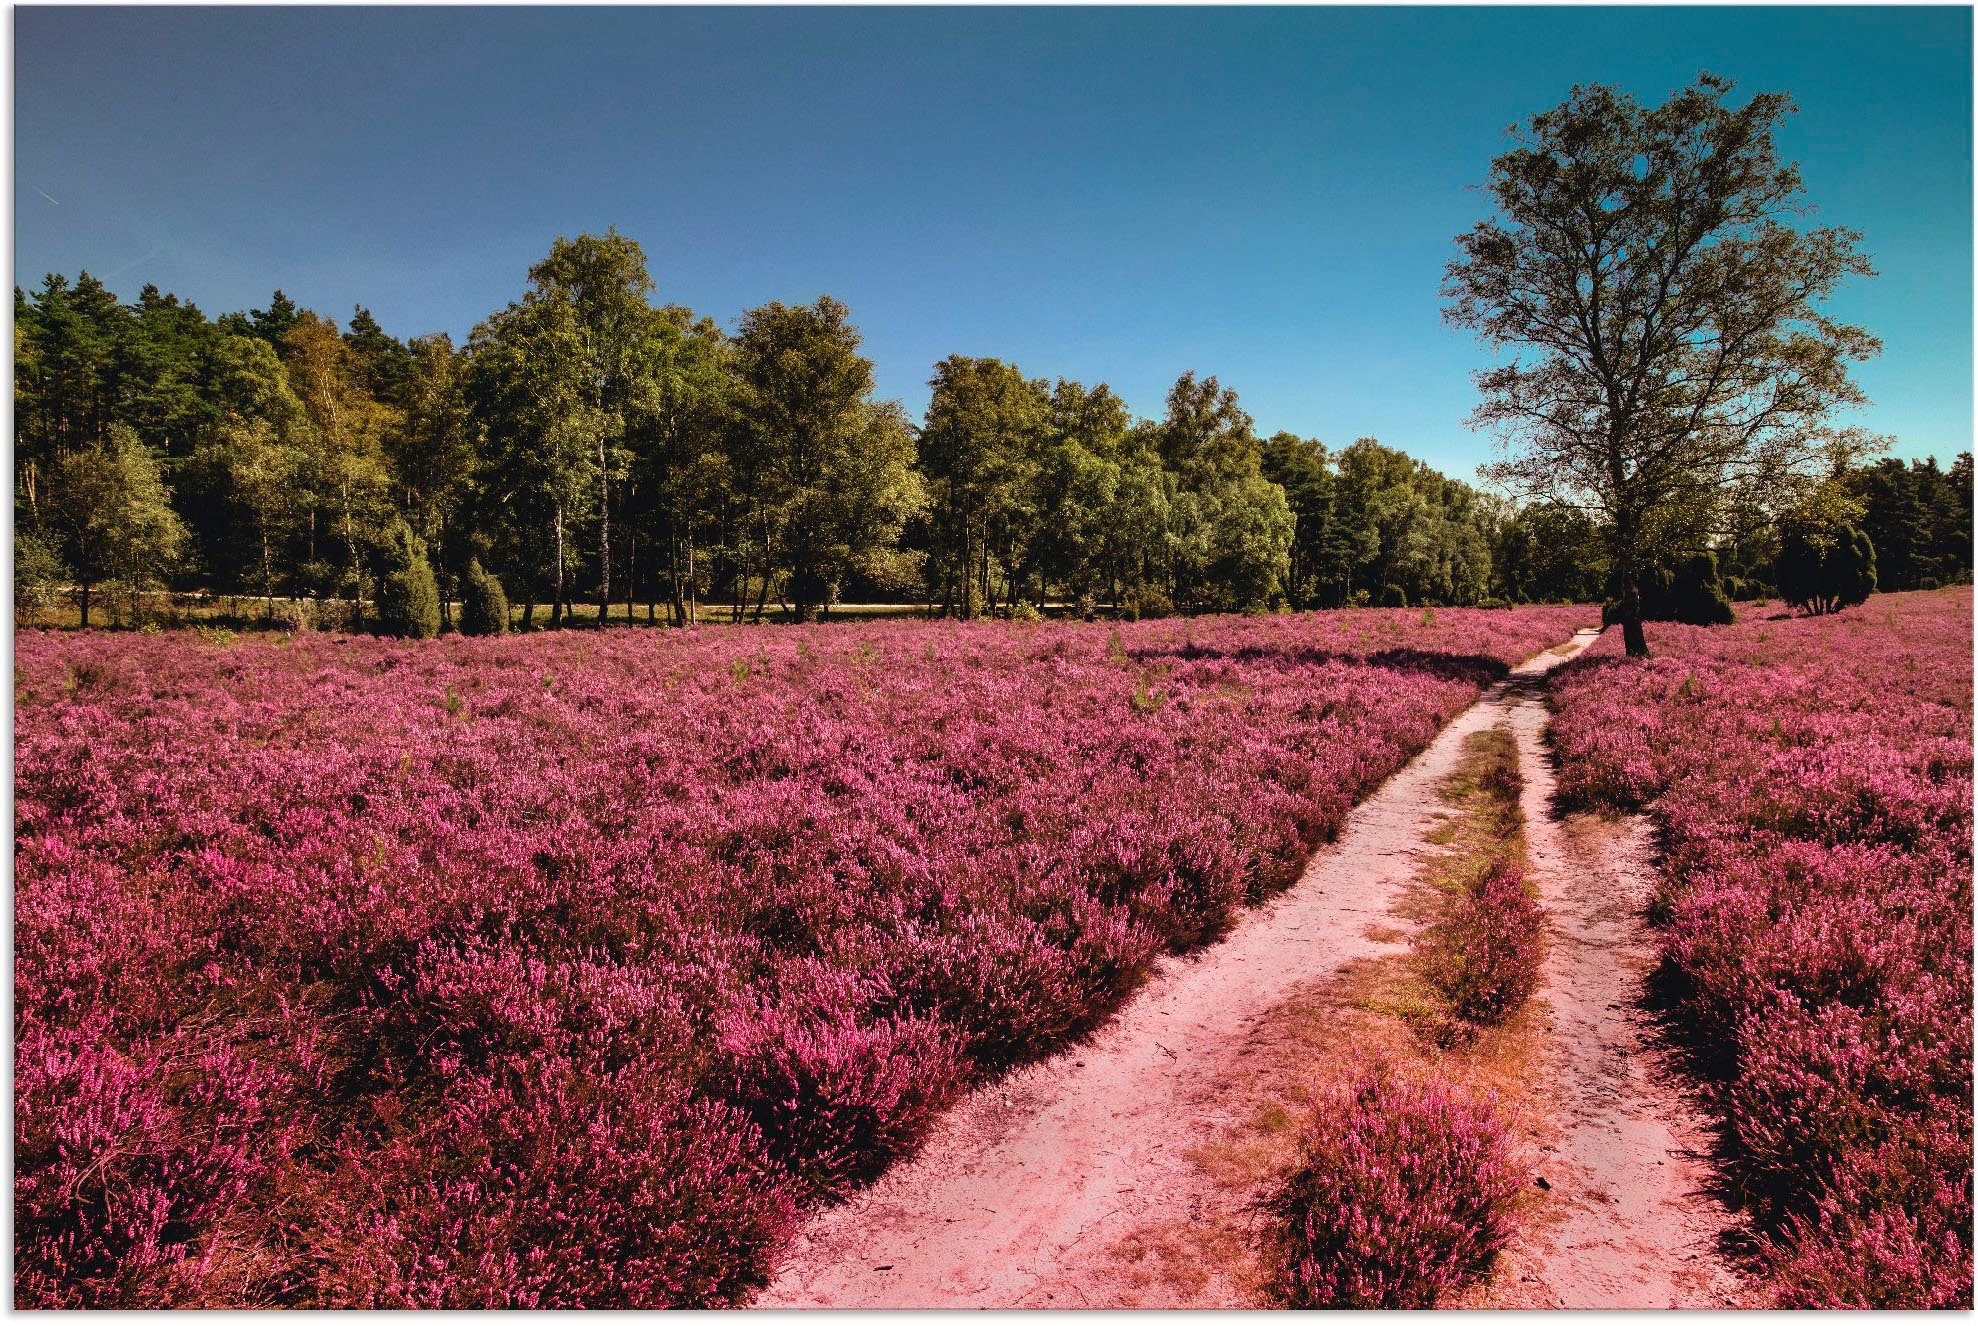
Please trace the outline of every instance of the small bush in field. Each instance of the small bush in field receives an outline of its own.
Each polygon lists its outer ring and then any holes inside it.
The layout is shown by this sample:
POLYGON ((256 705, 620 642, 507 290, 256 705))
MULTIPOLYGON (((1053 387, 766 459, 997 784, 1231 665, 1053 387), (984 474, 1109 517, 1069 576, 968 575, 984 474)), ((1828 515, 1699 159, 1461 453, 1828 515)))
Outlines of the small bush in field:
POLYGON ((906 1019, 866 1026, 798 1021, 769 1009, 742 1017, 729 1047, 737 1063, 729 1091, 735 1103, 761 1127, 770 1155, 813 1196, 835 1197, 876 1177, 891 1160, 913 1149, 960 1086, 962 1070, 949 1032, 930 1020, 906 1019))
POLYGON ((1537 988, 1544 949, 1544 914, 1515 867, 1496 862, 1468 887, 1426 937, 1425 964, 1428 981, 1445 1000, 1452 1017, 1469 1026, 1491 1026, 1502 1022, 1526 1002, 1537 988))
POLYGON ((463 580, 463 597, 460 618, 461 634, 472 636, 495 636, 507 634, 510 628, 509 607, 502 584, 476 560, 470 562, 463 580))
POLYGON ((1296 1168, 1261 1205, 1273 1224, 1267 1237, 1277 1292, 1293 1307, 1415 1309, 1434 1307, 1443 1296, 1485 1275, 1513 1234, 1515 1202, 1522 1187, 1504 1128, 1491 1107, 1438 1084, 1409 1084, 1377 1072, 1320 1104, 1303 1139, 1296 1168))
POLYGON ((440 619, 438 593, 424 543, 401 522, 393 526, 377 553, 380 565, 376 593, 374 629, 381 635, 428 639, 439 635, 440 619))

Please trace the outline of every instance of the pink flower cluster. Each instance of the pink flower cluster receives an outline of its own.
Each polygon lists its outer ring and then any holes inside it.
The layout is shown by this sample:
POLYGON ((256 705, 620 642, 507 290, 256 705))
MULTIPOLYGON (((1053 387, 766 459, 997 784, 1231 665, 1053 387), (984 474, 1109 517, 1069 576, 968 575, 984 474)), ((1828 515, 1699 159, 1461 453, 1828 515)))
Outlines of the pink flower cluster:
POLYGON ((1514 1233, 1516 1201, 1524 1183, 1505 1129, 1491 1104, 1433 1082, 1417 1084, 1376 1073, 1320 1103, 1301 1142, 1300 1160, 1281 1185, 1260 1204, 1269 1218, 1275 1289, 1292 1307, 1323 1309, 1424 1309, 1487 1273, 1514 1233))
POLYGON ((1517 866, 1500 862, 1491 865, 1450 903, 1448 914, 1423 934, 1422 949, 1427 980, 1443 998, 1462 1035, 1475 1028, 1499 1025, 1526 1003, 1539 986, 1545 950, 1545 915, 1517 866))
POLYGON ((1558 675, 1554 729, 1564 795, 1590 805, 1652 806, 1665 834, 1664 880, 1655 912, 1684 1027, 1715 1065, 1736 1183, 1766 1233, 1783 1301, 1792 1305, 1907 1308, 1969 1306, 1972 1292, 1972 596, 1969 588, 1878 597, 1836 617, 1808 619, 1751 613, 1735 628, 1656 627, 1651 661, 1614 658, 1611 641, 1558 675))
POLYGON ((1249 901, 1288 884, 1351 807, 1512 662, 1571 634, 1583 610, 1535 608, 1094 625, 903 624, 575 634, 413 644, 318 636, 228 643, 181 635, 21 634, 16 649, 16 1284, 21 1305, 691 1306, 737 1302, 768 1274, 798 1212, 867 1180, 918 1142, 943 1105, 970 1082, 1051 1050, 1107 1014, 1163 952, 1207 942, 1249 901))

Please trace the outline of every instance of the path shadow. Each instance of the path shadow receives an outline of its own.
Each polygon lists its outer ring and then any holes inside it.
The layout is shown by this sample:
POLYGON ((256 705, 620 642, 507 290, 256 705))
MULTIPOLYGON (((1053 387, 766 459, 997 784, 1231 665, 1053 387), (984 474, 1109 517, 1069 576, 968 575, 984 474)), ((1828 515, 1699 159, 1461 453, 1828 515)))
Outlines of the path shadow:
POLYGON ((1440 679, 1484 683, 1500 679, 1510 674, 1511 666, 1494 657, 1480 654, 1463 654, 1397 647, 1373 651, 1329 650, 1313 646, 1213 646, 1190 643, 1126 648, 1127 655, 1141 663, 1162 659, 1185 661, 1216 660, 1238 662, 1276 661, 1288 667, 1321 666, 1333 662, 1428 674, 1440 679))

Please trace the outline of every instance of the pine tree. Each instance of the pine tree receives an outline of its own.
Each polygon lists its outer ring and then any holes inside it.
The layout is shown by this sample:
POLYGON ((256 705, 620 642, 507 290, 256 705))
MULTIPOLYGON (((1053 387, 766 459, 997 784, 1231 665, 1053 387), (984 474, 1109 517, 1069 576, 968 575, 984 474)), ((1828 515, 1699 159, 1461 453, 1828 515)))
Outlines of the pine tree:
POLYGON ((477 559, 470 561, 463 580, 463 599, 460 617, 461 634, 472 636, 496 636, 506 634, 509 629, 509 610, 503 587, 497 578, 485 570, 477 559))
POLYGON ((440 625, 438 594, 424 543, 401 521, 394 521, 377 553, 378 571, 374 628, 378 634, 423 639, 437 637, 440 625))
POLYGON ((1717 558, 1713 552, 1704 552, 1686 559, 1676 570, 1671 588, 1671 614, 1676 621, 1691 625, 1729 625, 1735 621, 1735 612, 1722 584, 1717 558))

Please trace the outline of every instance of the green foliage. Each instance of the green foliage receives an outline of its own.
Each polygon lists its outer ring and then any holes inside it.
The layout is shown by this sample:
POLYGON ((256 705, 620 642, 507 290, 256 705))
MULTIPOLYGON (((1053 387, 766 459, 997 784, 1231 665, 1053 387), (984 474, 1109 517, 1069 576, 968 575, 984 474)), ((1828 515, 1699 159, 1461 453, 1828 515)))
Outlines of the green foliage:
POLYGON ((844 304, 822 296, 812 305, 788 306, 774 302, 744 313, 735 345, 734 364, 741 425, 734 462, 756 526, 768 534, 756 566, 762 575, 780 572, 798 618, 809 618, 836 599, 840 585, 890 552, 904 524, 925 502, 911 427, 897 404, 872 401, 872 363, 860 354, 861 337, 844 304))
POLYGON ((1153 686, 1148 675, 1143 672, 1137 679, 1134 693, 1130 698, 1130 704, 1134 711, 1144 716, 1157 712, 1167 703, 1168 697, 1166 690, 1153 686))
POLYGON ((1168 617, 1174 615, 1174 604, 1162 590, 1150 585, 1141 585, 1130 588, 1122 594, 1119 602, 1118 615, 1122 620, 1131 621, 1168 617))
POLYGON ((1377 606, 1388 608, 1407 608, 1409 604, 1407 592, 1402 586, 1390 583, 1381 587, 1377 606))
POLYGON ((1864 602, 1877 588, 1876 550, 1866 534, 1853 524, 1826 529, 1795 523, 1783 530, 1776 578, 1781 596, 1789 605, 1813 615, 1829 614, 1864 602))
POLYGON ((377 576, 373 630, 382 635, 421 639, 436 638, 440 628, 440 608, 438 594, 425 545, 402 521, 393 524, 376 552, 377 576))
POLYGON ((1878 588, 1887 591, 1911 590, 1971 579, 1973 561, 1972 518, 1973 475, 1971 453, 1961 453, 1948 471, 1940 469, 1935 458, 1907 463, 1889 458, 1846 475, 1843 482, 1860 506, 1857 522, 1874 547, 1878 588))
POLYGON ((157 584, 177 561, 185 540, 184 526, 173 507, 157 456, 125 425, 111 425, 105 440, 61 456, 52 477, 50 511, 54 527, 62 533, 66 560, 79 582, 82 623, 88 625, 91 587, 106 581, 121 590, 134 609, 137 596, 157 584))
MULTIPOLYGON (((1641 610, 1643 621, 1674 621, 1692 625, 1723 625, 1735 621, 1734 609, 1719 573, 1715 553, 1706 552, 1686 557, 1675 568, 1659 565, 1650 567, 1640 578, 1641 610)), ((1603 605, 1603 627, 1620 621, 1620 604, 1610 597, 1603 605)))
POLYGON ((13 536, 13 601, 16 627, 37 625, 42 616, 53 610, 70 575, 69 570, 47 541, 17 526, 13 536))
POLYGON ((1497 525, 1491 540, 1491 563, 1495 597, 1515 602, 1593 602, 1602 598, 1612 574, 1603 527, 1582 511, 1554 502, 1539 502, 1509 512, 1497 525))
POLYGON ((510 626, 508 602, 500 580, 486 571, 477 559, 470 561, 462 581, 463 593, 459 628, 462 634, 472 636, 497 636, 507 634, 510 626))
MULTIPOLYGON (((558 240, 529 271, 526 288, 457 349, 445 334, 398 340, 360 305, 345 330, 277 291, 264 308, 217 318, 149 286, 127 306, 86 273, 16 293, 16 526, 68 561, 81 599, 109 582, 120 606, 163 582, 258 598, 268 623, 364 626, 377 547, 404 521, 442 584, 458 583, 473 615, 472 564, 499 565, 526 628, 568 620, 573 599, 612 595, 601 620, 636 598, 686 625, 712 597, 741 617, 782 606, 808 617, 841 600, 898 602, 913 595, 958 616, 1026 614, 1026 604, 1068 603, 1076 616, 1325 607, 1373 601, 1417 605, 1596 599, 1613 576, 1616 510, 1586 496, 1517 508, 1367 438, 1336 449, 1287 432, 1260 441, 1234 390, 1192 371, 1173 382, 1161 418, 1136 420, 1107 385, 1029 377, 1007 361, 951 355, 937 366, 924 429, 874 397, 871 368, 847 309, 833 301, 753 309, 732 336, 711 318, 656 301, 644 254, 628 237, 612 232, 558 240)), ((1942 472, 1929 463, 1835 469, 1824 491, 1846 500, 1879 551, 1883 582, 1907 587, 1969 575, 1970 460, 1942 472)), ((1740 511, 1697 499, 1696 471, 1675 488, 1634 572, 1652 595, 1672 548, 1715 547, 1738 590, 1767 593, 1779 543, 1772 516, 1798 488, 1740 488, 1740 511)), ((1593 99, 1575 110, 1605 134, 1635 113, 1593 99)), ((1716 111, 1692 99, 1668 115, 1721 128, 1716 111)), ((1545 151, 1568 151, 1549 120, 1545 151)))
POLYGON ((1719 576, 1717 559, 1714 553, 1702 552, 1684 560, 1674 574, 1670 592, 1669 612, 1675 621, 1690 625, 1730 625, 1736 620, 1734 610, 1719 576))
POLYGON ((1807 206, 1798 168, 1779 157, 1774 134, 1793 108, 1784 94, 1761 93, 1734 107, 1729 82, 1707 74, 1658 106, 1645 106, 1620 88, 1588 83, 1517 128, 1514 145, 1491 163, 1488 185, 1496 213, 1461 236, 1444 285, 1448 320, 1476 332, 1501 360, 1479 376, 1482 400, 1472 419, 1501 432, 1508 454, 1487 472, 1520 495, 1602 512, 1631 655, 1648 652, 1639 614, 1642 576, 1674 550, 1704 543, 1740 473, 1764 474, 1773 484, 1826 463, 1826 414, 1863 400, 1849 368, 1880 350, 1874 337, 1827 315, 1824 305, 1848 277, 1871 272, 1853 231, 1801 224, 1807 206))
MULTIPOLYGON (((936 365, 930 384, 932 395, 920 443, 920 460, 932 487, 936 539, 934 573, 937 596, 954 614, 967 618, 980 611, 992 556, 1001 562, 1007 574, 1028 558, 1028 543, 1042 532, 1037 525, 1040 471, 1044 468, 1050 398, 1043 382, 1026 380, 1015 367, 994 359, 951 355, 936 365)), ((1051 457, 1058 468, 1076 468, 1078 458, 1061 454, 1051 457)))

